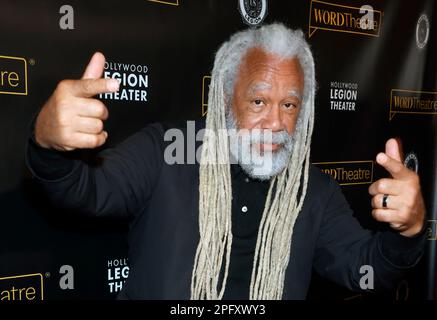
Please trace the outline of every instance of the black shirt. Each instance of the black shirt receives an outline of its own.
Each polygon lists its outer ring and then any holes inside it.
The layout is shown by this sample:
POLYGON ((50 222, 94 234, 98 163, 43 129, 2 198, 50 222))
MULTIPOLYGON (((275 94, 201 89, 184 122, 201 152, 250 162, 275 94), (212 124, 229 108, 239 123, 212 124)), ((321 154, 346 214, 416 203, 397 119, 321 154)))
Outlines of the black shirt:
POLYGON ((232 227, 233 239, 227 284, 224 296, 224 299, 249 299, 249 289, 252 273, 254 256, 259 226, 264 208, 266 198, 270 185, 269 181, 263 181, 250 178, 241 168, 238 164, 231 165, 233 199, 232 206, 232 227))

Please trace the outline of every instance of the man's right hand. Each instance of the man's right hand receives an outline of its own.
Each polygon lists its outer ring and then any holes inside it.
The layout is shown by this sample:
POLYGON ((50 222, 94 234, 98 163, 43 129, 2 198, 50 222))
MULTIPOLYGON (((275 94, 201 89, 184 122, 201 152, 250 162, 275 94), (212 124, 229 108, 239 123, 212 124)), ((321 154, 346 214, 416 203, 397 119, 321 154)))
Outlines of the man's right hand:
POLYGON ((35 129, 35 140, 41 147, 55 149, 61 151, 69 151, 80 148, 95 148, 100 146, 105 143, 107 136, 107 132, 103 130, 103 121, 107 119, 108 115, 107 107, 99 100, 91 98, 101 93, 112 92, 118 91, 119 87, 119 82, 115 79, 105 79, 101 78, 104 70, 105 58, 103 54, 96 52, 92 57, 81 79, 79 80, 64 80, 59 83, 52 95, 42 108, 36 120, 35 129))

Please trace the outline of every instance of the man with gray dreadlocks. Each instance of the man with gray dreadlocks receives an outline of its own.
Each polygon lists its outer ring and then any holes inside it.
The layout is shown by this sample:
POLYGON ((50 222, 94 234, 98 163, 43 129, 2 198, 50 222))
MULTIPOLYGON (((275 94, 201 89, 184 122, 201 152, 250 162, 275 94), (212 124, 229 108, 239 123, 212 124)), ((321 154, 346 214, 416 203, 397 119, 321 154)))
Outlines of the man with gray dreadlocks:
POLYGON ((423 253, 425 208, 417 174, 403 166, 400 147, 394 138, 387 141, 385 152, 377 155, 376 161, 391 174, 391 178, 378 180, 370 186, 374 219, 388 224, 392 228, 379 232, 364 230, 354 217, 337 183, 310 164, 310 146, 314 123, 315 72, 312 54, 301 31, 293 31, 278 23, 236 33, 216 53, 210 88, 206 123, 196 123, 198 129, 205 129, 200 161, 193 165, 168 163, 165 153, 171 144, 165 136, 173 127, 163 123, 149 125, 115 148, 98 152, 99 165, 90 166, 70 150, 100 147, 108 137, 102 126, 109 114, 102 102, 92 98, 95 94, 118 91, 118 82, 113 79, 101 79, 105 58, 99 52, 93 56, 81 80, 63 80, 37 116, 26 154, 28 167, 45 188, 55 204, 100 216, 116 216, 130 218, 129 245, 130 274, 119 299, 302 299, 306 297, 313 269, 321 275, 353 290, 360 290, 361 266, 371 266, 374 270, 375 290, 389 288, 407 269, 416 265, 423 253))

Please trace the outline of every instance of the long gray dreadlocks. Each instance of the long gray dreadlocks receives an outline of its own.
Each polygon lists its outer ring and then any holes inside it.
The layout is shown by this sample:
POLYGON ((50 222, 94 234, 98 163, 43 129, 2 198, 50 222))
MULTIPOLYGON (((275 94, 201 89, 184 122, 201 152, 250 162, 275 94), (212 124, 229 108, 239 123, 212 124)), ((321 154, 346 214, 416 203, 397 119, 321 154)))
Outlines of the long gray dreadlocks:
POLYGON ((286 269, 289 261, 293 230, 296 219, 303 205, 307 189, 309 165, 310 145, 314 122, 315 74, 313 56, 301 30, 290 30, 282 24, 275 23, 256 29, 250 29, 236 33, 220 47, 216 55, 210 87, 206 123, 206 129, 217 134, 213 137, 205 134, 200 167, 199 204, 199 224, 200 238, 195 257, 191 285, 191 299, 222 299, 226 286, 233 235, 231 223, 232 193, 230 166, 224 159, 229 159, 229 144, 228 137, 218 132, 226 132, 226 106, 232 94, 235 80, 241 62, 248 50, 259 47, 266 52, 275 54, 284 59, 297 58, 304 71, 304 97, 295 132, 295 146, 285 169, 271 179, 270 186, 258 232, 250 286, 250 299, 282 299, 286 269))

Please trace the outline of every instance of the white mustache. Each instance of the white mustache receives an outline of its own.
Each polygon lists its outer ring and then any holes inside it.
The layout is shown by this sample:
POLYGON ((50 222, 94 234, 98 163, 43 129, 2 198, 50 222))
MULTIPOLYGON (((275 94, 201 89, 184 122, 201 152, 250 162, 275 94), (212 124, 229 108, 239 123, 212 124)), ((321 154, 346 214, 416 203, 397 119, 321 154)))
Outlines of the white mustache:
POLYGON ((252 130, 240 130, 237 135, 244 140, 252 144, 285 144, 292 139, 293 135, 288 134, 288 132, 284 130, 283 131, 275 132, 263 130, 254 129, 252 130))

